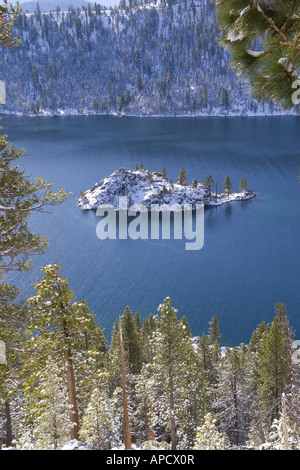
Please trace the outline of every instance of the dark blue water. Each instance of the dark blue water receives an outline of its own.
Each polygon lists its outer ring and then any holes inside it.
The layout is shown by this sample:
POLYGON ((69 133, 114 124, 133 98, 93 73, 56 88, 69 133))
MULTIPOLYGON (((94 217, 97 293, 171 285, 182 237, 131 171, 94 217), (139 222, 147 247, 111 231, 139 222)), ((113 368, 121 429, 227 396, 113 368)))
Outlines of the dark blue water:
POLYGON ((34 269, 27 274, 10 273, 9 280, 21 286, 23 297, 33 294, 32 283, 41 277, 40 268, 47 263, 57 262, 63 266, 62 274, 68 277, 77 299, 84 298, 94 311, 109 340, 114 322, 128 304, 133 311, 138 310, 143 318, 150 313, 156 314, 158 305, 169 295, 180 316, 186 315, 194 335, 200 335, 208 330, 210 320, 215 313, 219 321, 223 344, 231 345, 249 341, 252 332, 261 320, 271 321, 274 315, 274 302, 285 302, 293 327, 300 336, 300 252, 299 241, 300 219, 300 132, 300 117, 248 118, 216 118, 152 119, 100 117, 32 118, 13 118, 3 117, 2 125, 9 138, 30 155, 22 158, 19 163, 29 177, 39 175, 54 183, 55 190, 62 186, 74 195, 60 207, 50 207, 49 213, 31 215, 30 226, 36 233, 44 233, 50 242, 47 254, 33 257, 34 269), (169 179, 176 180, 181 166, 185 167, 190 183, 194 177, 201 182, 209 172, 221 185, 227 175, 232 179, 233 191, 238 190, 240 177, 245 177, 258 196, 251 201, 234 203, 205 211, 205 243, 201 251, 185 251, 184 240, 99 240, 96 235, 96 225, 99 220, 93 211, 82 212, 75 204, 81 190, 85 190, 120 167, 133 168, 136 161, 152 171, 166 167, 169 179))

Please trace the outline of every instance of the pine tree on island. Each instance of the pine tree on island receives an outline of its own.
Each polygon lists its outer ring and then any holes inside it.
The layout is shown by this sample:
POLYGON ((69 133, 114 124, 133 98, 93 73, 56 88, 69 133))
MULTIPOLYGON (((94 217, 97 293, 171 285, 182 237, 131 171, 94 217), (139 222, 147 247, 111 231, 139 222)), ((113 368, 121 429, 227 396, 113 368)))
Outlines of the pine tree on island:
POLYGON ((187 185, 187 177, 186 172, 183 166, 182 166, 177 179, 177 182, 182 185, 185 186, 187 185))
POLYGON ((239 186, 240 191, 246 191, 247 189, 248 184, 246 179, 245 178, 241 178, 239 186))
POLYGON ((208 190, 209 194, 209 198, 211 198, 211 189, 214 184, 215 183, 213 178, 211 174, 205 176, 204 187, 208 190))
POLYGON ((152 175, 149 169, 147 169, 147 179, 150 181, 154 180, 153 179, 152 175))
POLYGON ((232 184, 230 178, 227 176, 226 176, 223 186, 226 194, 228 198, 231 193, 232 191, 232 184))

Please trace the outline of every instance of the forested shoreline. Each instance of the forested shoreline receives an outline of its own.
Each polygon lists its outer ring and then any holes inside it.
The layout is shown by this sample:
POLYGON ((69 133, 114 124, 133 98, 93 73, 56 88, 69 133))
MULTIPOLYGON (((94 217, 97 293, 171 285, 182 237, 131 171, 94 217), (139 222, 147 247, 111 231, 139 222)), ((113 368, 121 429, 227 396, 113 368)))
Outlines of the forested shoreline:
POLYGON ((225 115, 256 115, 279 114, 284 112, 270 102, 259 103, 250 95, 247 82, 239 78, 228 65, 230 55, 218 43, 219 34, 213 3, 209 0, 171 0, 122 1, 119 7, 107 9, 95 4, 76 9, 71 7, 66 11, 41 12, 38 5, 35 13, 18 15, 12 33, 21 40, 20 45, 12 50, 3 50, 4 67, 1 71, 1 80, 5 81, 7 89, 7 104, 1 108, 3 113, 27 115, 89 115, 170 116, 225 115))
POLYGON ((115 322, 110 343, 105 337, 103 331, 85 302, 75 301, 67 280, 60 275, 60 265, 53 264, 43 267, 43 277, 35 285, 36 292, 23 306, 17 303, 17 289, 2 284, 0 317, 1 323, 1 338, 6 344, 7 364, 0 366, 0 396, 1 410, 0 419, 1 445, 21 449, 59 449, 76 442, 81 448, 106 450, 127 448, 150 449, 283 449, 285 436, 291 449, 300 449, 298 400, 299 384, 299 366, 293 346, 293 334, 284 304, 276 303, 272 323, 260 322, 248 342, 229 348, 221 347, 221 335, 216 314, 212 318, 208 330, 198 337, 193 336, 186 317, 179 314, 168 296, 158 308, 158 313, 142 320, 138 310, 134 314, 129 305, 115 322), (283 399, 288 426, 284 429, 282 419, 283 399))

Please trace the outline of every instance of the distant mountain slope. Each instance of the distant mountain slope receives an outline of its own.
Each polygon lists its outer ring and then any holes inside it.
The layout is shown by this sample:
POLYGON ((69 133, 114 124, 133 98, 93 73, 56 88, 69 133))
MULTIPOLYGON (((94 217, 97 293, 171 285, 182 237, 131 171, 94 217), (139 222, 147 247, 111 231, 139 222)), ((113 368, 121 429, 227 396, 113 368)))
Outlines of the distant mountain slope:
POLYGON ((136 7, 128 8, 128 1, 122 0, 119 9, 104 10, 98 5, 84 7, 81 12, 72 8, 68 12, 38 13, 20 16, 15 28, 15 34, 22 39, 22 44, 14 50, 4 50, 0 79, 7 83, 7 103, 2 112, 29 114, 124 114, 145 116, 166 115, 173 116, 235 114, 241 115, 278 112, 271 104, 259 105, 251 97, 246 83, 238 79, 234 72, 228 68, 228 54, 217 44, 218 30, 214 16, 214 8, 209 0, 168 0, 141 1, 136 7))
MULTIPOLYGON (((37 4, 39 5, 41 12, 56 11, 58 5, 61 10, 68 10, 69 7, 78 8, 82 8, 82 6, 88 6, 88 4, 94 4, 94 2, 90 2, 85 0, 40 0, 38 1, 28 1, 20 2, 20 6, 24 12, 34 13, 37 9, 37 4)), ((96 2, 102 4, 105 5, 105 0, 102 2, 96 2)))

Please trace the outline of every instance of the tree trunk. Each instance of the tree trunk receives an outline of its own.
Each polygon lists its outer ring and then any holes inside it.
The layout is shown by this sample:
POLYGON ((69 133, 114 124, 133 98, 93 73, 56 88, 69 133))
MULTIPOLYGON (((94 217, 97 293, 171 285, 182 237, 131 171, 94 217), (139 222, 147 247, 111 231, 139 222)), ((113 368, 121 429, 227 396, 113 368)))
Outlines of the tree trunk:
POLYGON ((12 427, 10 409, 10 405, 8 401, 6 401, 5 404, 5 408, 6 426, 6 446, 8 447, 12 446, 12 427))
POLYGON ((150 415, 152 416, 151 407, 152 406, 148 405, 148 402, 146 397, 144 400, 145 411, 146 409, 145 416, 145 426, 148 440, 152 441, 155 440, 155 436, 151 425, 151 419, 148 412, 148 407, 149 409, 150 415))
POLYGON ((70 420, 73 425, 71 431, 71 439, 79 439, 79 419, 77 403, 76 390, 74 373, 73 362, 71 355, 70 347, 66 352, 66 366, 68 394, 69 398, 69 402, 72 407, 70 415, 70 420))
POLYGON ((261 444, 264 444, 266 441, 265 435, 263 427, 261 412, 260 404, 258 402, 258 412, 257 410, 259 425, 259 432, 260 440, 261 444))
MULTIPOLYGON (((146 413, 145 419, 146 421, 146 426, 148 440, 155 440, 155 435, 152 428, 152 420, 153 412, 151 403, 148 404, 148 401, 146 397, 144 401, 146 413)), ((147 361, 149 364, 152 363, 153 358, 152 357, 152 352, 149 343, 148 338, 148 334, 146 337, 146 343, 147 361)), ((148 377, 149 379, 151 378, 151 374, 149 371, 148 377)))
POLYGON ((282 397, 282 412, 283 430, 284 446, 284 450, 289 450, 288 435, 288 428, 287 423, 286 408, 285 395, 283 392, 282 397))
POLYGON ((173 371, 172 370, 172 353, 170 345, 169 344, 168 360, 169 358, 168 372, 169 394, 170 416, 170 420, 171 442, 171 450, 176 450, 176 427, 174 415, 175 408, 174 391, 173 371))
POLYGON ((176 427, 174 415, 175 404, 174 401, 174 391, 173 378, 171 374, 169 377, 169 384, 170 390, 169 388, 170 394, 170 409, 171 413, 170 420, 171 440, 171 450, 176 450, 176 427))
POLYGON ((124 429, 124 433, 125 449, 127 450, 131 450, 131 439, 129 419, 128 412, 128 401, 126 387, 126 379, 125 368, 124 351, 122 333, 122 331, 121 320, 119 321, 120 329, 120 343, 121 359, 122 381, 123 404, 123 409, 124 429))
MULTIPOLYGON (((64 319, 62 323, 62 328, 64 337, 66 344, 65 359, 66 365, 67 387, 68 391, 69 403, 71 405, 70 420, 72 424, 71 433, 71 439, 75 439, 78 440, 79 436, 79 418, 77 402, 76 386, 75 381, 73 362, 70 345, 69 344, 69 333, 67 327, 66 321, 64 319)), ((65 308, 63 303, 61 303, 61 308, 63 312, 65 312, 65 308)))
POLYGON ((234 411, 234 426, 233 437, 233 441, 236 446, 238 446, 239 442, 239 416, 237 392, 237 379, 235 375, 234 374, 233 383, 233 391, 234 411))

